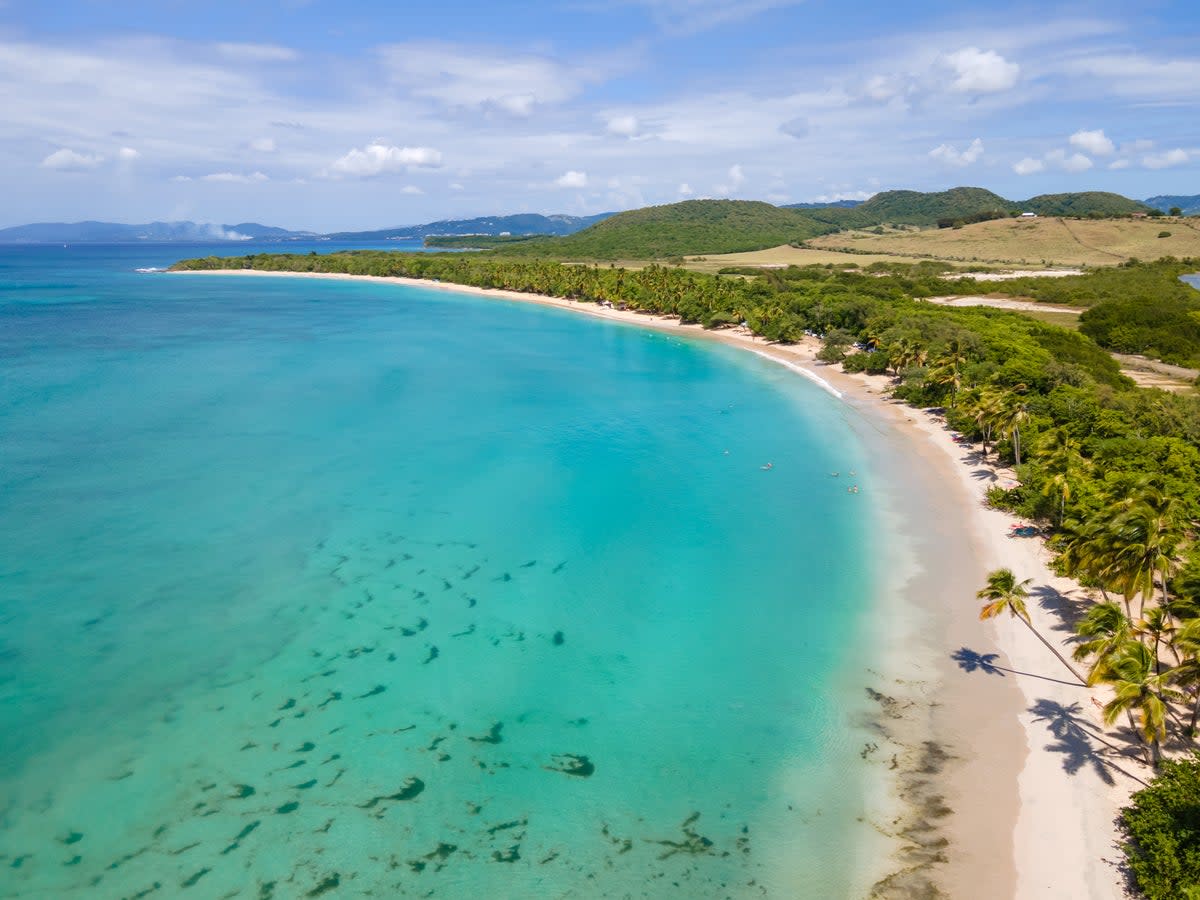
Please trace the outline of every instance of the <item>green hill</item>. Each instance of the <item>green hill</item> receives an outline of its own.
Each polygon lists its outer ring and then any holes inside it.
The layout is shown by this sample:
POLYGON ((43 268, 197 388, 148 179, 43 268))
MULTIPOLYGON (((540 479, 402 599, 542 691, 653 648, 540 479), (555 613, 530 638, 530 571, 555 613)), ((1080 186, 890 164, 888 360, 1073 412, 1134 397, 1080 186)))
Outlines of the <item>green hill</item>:
POLYGON ((1017 205, 986 189, 974 187, 957 187, 946 191, 928 193, 904 190, 882 192, 849 212, 856 217, 869 217, 874 224, 886 223, 895 224, 934 225, 941 219, 964 219, 993 212, 996 216, 1012 214, 1017 205))
MULTIPOLYGON (((820 223, 798 210, 784 209, 764 202, 727 200, 692 200, 668 205, 649 207, 620 213, 567 237, 534 239, 519 241, 475 241, 472 246, 493 248, 507 255, 534 255, 568 259, 652 259, 712 253, 716 254, 753 250, 804 240, 832 230, 831 226, 820 223)), ((448 241, 430 239, 430 246, 464 246, 463 240, 448 241)))
POLYGON ((1138 212, 1146 213, 1152 210, 1147 205, 1114 193, 1090 191, 1083 192, 1040 195, 1013 205, 1023 212, 1032 212, 1046 216, 1084 217, 1095 216, 1104 217, 1125 216, 1138 212))
POLYGON ((1184 216, 1200 215, 1200 195, 1161 195, 1145 199, 1145 204, 1166 214, 1173 208, 1179 208, 1184 216))

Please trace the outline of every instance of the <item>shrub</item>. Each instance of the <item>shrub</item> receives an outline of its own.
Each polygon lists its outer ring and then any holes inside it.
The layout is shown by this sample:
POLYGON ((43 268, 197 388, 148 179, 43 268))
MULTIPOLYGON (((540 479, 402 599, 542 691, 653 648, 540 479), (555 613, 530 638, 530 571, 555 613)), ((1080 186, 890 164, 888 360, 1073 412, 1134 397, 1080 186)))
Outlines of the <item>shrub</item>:
POLYGON ((1190 759, 1165 761, 1150 786, 1133 794, 1132 805, 1121 811, 1120 825, 1128 840, 1124 847, 1129 867, 1139 888, 1149 900, 1200 897, 1200 752, 1195 752, 1190 759))
POLYGON ((1172 232, 1164 230, 1159 232, 1157 236, 1159 238, 1169 238, 1172 232))

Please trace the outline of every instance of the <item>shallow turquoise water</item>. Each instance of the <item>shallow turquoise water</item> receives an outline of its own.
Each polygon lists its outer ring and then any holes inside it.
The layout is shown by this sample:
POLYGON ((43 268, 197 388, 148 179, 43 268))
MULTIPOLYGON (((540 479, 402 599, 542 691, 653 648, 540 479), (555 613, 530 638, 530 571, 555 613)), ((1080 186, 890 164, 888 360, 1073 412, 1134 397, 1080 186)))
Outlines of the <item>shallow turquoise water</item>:
POLYGON ((856 856, 865 804, 862 674, 848 661, 872 590, 862 547, 871 524, 870 477, 845 409, 815 386, 752 354, 527 305, 387 285, 284 279, 133 274, 182 254, 177 248, 88 248, 49 259, 47 250, 0 249, 0 897, 440 896, 845 896, 869 862, 856 856), (846 493, 849 468, 866 493, 846 493))

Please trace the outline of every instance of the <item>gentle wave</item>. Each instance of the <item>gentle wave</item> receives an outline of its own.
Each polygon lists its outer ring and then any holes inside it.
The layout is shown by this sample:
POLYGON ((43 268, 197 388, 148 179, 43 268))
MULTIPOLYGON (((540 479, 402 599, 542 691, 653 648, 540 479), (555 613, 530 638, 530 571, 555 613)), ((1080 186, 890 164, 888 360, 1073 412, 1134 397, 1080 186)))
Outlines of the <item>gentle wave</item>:
POLYGON ((165 267, 141 267, 135 269, 135 272, 143 274, 156 273, 161 273, 167 271, 165 267))
POLYGON ((809 379, 838 399, 843 399, 843 394, 835 388, 827 381, 811 371, 797 364, 758 350, 753 350, 755 354, 779 364, 809 379))

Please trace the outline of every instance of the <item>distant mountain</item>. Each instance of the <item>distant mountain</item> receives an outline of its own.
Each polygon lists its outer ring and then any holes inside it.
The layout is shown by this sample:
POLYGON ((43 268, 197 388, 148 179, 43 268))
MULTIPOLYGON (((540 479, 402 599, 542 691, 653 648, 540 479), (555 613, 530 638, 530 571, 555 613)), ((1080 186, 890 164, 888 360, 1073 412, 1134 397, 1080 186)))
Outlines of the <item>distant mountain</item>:
POLYGON ((980 187, 957 187, 943 192, 925 192, 898 190, 882 192, 851 208, 810 208, 803 211, 819 221, 845 228, 860 228, 883 224, 906 224, 922 226, 977 221, 1027 212, 1045 216, 1119 216, 1149 211, 1150 207, 1117 194, 1102 192, 1084 192, 1042 195, 1023 201, 1012 201, 980 187))
POLYGON ((1171 209, 1176 207, 1180 208, 1183 214, 1188 216, 1200 214, 1200 195, 1185 196, 1181 195, 1161 195, 1149 198, 1143 201, 1147 205, 1166 213, 1171 209))
POLYGON ((190 241, 294 240, 314 237, 312 233, 290 231, 254 223, 242 223, 234 225, 200 224, 192 222, 155 222, 143 224, 127 224, 86 221, 75 223, 40 223, 0 229, 0 243, 17 243, 158 242, 190 241))
POLYGON ((814 209, 843 208, 855 208, 865 202, 861 200, 840 200, 829 202, 807 202, 788 204, 784 205, 780 208, 809 210, 814 209))
POLYGON ((453 220, 442 220, 426 224, 369 231, 333 233, 325 236, 334 241, 361 240, 420 240, 428 237, 470 235, 554 235, 559 236, 568 235, 588 227, 609 217, 613 213, 603 213, 594 216, 582 217, 563 215, 521 214, 453 220))

